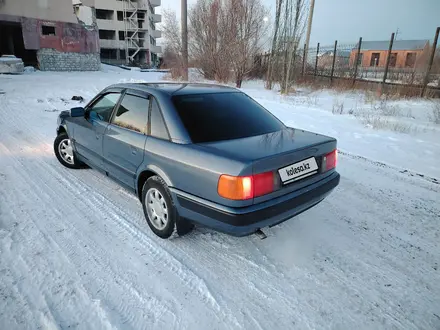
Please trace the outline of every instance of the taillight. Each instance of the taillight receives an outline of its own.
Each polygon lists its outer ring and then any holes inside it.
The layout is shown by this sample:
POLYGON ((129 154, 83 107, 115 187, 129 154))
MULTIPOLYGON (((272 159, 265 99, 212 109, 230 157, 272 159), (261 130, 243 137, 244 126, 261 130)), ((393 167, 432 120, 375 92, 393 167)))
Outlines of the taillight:
POLYGON ((233 200, 245 200, 264 195, 273 192, 275 187, 274 174, 273 172, 267 172, 265 173, 258 174, 251 176, 239 176, 221 175, 218 184, 218 194, 225 198, 233 200))
POLYGON ((337 149, 336 149, 331 152, 327 154, 323 157, 323 160, 322 165, 323 171, 327 171, 336 167, 337 163, 338 154, 337 149))
POLYGON ((226 175, 221 175, 218 184, 218 194, 223 197, 228 199, 237 200, 244 200, 253 198, 253 184, 251 176, 239 177, 232 176, 226 175))
POLYGON ((265 173, 257 174, 253 176, 254 190, 254 197, 265 195, 274 191, 274 173, 272 172, 267 172, 265 173))

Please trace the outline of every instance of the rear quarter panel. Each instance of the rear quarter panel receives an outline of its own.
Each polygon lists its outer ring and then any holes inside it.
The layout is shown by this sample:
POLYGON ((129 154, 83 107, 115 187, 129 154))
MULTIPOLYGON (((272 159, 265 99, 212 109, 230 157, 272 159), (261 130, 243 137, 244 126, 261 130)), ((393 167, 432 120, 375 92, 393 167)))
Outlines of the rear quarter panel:
POLYGON ((233 201, 225 199, 219 196, 217 192, 217 188, 218 180, 221 174, 226 173, 233 175, 247 175, 251 174, 252 168, 248 164, 211 153, 193 144, 180 144, 155 138, 150 136, 147 140, 145 149, 144 162, 139 168, 138 175, 145 170, 151 171, 162 177, 169 186, 198 197, 217 203, 233 207, 247 206, 252 204, 252 200, 242 201, 233 201))

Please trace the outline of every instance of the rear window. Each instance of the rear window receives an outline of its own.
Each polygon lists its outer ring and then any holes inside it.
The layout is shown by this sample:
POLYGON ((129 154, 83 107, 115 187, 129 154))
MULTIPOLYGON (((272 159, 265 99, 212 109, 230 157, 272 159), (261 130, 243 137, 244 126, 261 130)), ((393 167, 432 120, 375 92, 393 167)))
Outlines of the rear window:
POLYGON ((268 111, 244 93, 216 93, 212 94, 186 95, 174 96, 172 99, 176 109, 193 143, 200 143, 236 139, 265 134, 283 129, 284 125, 268 111))

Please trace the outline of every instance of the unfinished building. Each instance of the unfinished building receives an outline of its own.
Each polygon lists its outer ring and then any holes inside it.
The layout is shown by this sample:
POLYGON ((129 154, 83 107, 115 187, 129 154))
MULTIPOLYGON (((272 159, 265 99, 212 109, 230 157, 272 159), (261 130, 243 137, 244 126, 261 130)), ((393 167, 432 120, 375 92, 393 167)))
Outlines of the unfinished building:
POLYGON ((35 66, 44 71, 83 71, 100 69, 99 36, 94 13, 94 0, 55 0, 0 0, 0 55, 13 55, 23 59, 24 64, 35 66))
POLYGON ((161 37, 161 31, 157 30, 155 24, 161 22, 161 15, 155 14, 155 7, 160 6, 161 0, 95 0, 97 24, 99 29, 99 40, 101 51, 101 60, 104 62, 118 64, 127 63, 125 64, 134 63, 141 65, 153 66, 158 64, 158 54, 161 53, 161 47, 156 44, 156 39, 161 37))

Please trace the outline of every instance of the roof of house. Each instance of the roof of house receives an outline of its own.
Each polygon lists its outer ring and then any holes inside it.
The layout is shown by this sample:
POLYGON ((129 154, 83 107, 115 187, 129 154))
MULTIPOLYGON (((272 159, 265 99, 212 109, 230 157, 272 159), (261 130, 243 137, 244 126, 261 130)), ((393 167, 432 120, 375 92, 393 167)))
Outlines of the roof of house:
MULTIPOLYGON (((429 40, 395 40, 393 44, 393 50, 423 50, 427 43, 429 43, 429 40)), ((379 51, 388 50, 390 41, 363 41, 361 46, 361 50, 377 50, 379 51)), ((355 48, 356 50, 358 47, 358 43, 355 48)))
MULTIPOLYGON (((337 54, 338 57, 350 57, 351 51, 349 50, 337 50, 336 54, 337 54)), ((329 50, 319 54, 318 56, 322 56, 325 55, 329 56, 333 56, 333 50, 329 50)))

